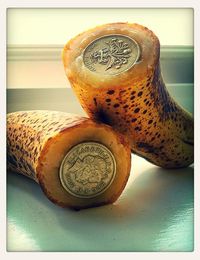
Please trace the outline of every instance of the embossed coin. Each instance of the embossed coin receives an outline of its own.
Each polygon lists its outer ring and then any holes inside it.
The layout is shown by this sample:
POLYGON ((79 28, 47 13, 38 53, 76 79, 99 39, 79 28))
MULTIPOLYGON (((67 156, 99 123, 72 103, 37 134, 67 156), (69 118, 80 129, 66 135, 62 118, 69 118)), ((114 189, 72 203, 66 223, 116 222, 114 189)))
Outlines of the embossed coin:
POLYGON ((105 146, 101 144, 94 142, 85 142, 77 145, 70 149, 64 158, 61 164, 59 174, 62 186, 64 187, 64 189, 74 196, 84 198, 91 198, 96 196, 104 192, 111 184, 114 179, 116 171, 116 162, 114 157, 110 150, 105 146))
POLYGON ((126 36, 119 34, 113 35, 106 35, 102 37, 98 38, 89 44, 86 48, 83 53, 83 60, 86 67, 90 70, 97 73, 115 75, 127 70, 131 68, 137 61, 140 55, 140 49, 138 43, 134 40, 126 36))

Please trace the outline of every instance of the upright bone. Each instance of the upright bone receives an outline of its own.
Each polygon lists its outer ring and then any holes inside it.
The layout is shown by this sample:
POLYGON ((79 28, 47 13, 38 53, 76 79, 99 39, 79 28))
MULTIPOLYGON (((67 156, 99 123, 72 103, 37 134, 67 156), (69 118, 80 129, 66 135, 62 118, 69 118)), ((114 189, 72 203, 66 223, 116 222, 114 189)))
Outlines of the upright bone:
POLYGON ((69 41, 65 46, 63 50, 63 61, 66 74, 82 106, 89 116, 94 119, 108 124, 127 136, 133 152, 145 158, 156 165, 167 168, 176 168, 185 167, 193 163, 194 157, 193 141, 194 123, 191 114, 186 111, 172 98, 168 92, 162 77, 160 66, 160 46, 159 41, 155 34, 145 27, 137 24, 121 23, 112 23, 96 27, 80 34, 69 41))

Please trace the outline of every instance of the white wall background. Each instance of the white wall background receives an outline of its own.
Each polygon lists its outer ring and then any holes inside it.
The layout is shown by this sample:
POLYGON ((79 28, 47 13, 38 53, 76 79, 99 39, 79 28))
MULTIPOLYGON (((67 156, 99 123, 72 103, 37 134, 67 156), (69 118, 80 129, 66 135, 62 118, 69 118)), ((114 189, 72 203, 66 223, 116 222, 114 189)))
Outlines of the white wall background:
POLYGON ((7 45, 29 45, 54 44, 63 45, 72 37, 83 31, 98 25, 110 22, 135 22, 143 25, 154 31, 160 40, 161 45, 193 45, 193 9, 132 9, 110 9, 7 9, 7 45))

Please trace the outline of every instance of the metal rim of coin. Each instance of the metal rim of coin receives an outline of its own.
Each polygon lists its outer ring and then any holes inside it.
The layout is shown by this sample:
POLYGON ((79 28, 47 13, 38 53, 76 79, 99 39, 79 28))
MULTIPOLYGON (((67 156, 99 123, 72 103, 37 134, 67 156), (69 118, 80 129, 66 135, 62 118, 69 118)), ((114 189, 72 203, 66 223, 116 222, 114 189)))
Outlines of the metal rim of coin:
POLYGON ((137 42, 133 39, 125 35, 121 34, 108 34, 95 39, 87 45, 83 52, 83 60, 84 64, 90 71, 102 74, 109 75, 116 75, 126 71, 133 67, 138 61, 140 57, 140 48, 137 42), (105 41, 110 38, 112 39, 109 43, 105 41), (97 46, 101 47, 103 48, 97 48, 97 46))
POLYGON ((83 142, 79 144, 72 147, 67 153, 61 163, 59 173, 60 180, 62 185, 64 189, 72 195, 76 197, 83 198, 92 198, 97 196, 101 194, 108 189, 108 188, 112 183, 115 177, 116 173, 116 163, 114 155, 111 152, 106 146, 97 142, 83 142))

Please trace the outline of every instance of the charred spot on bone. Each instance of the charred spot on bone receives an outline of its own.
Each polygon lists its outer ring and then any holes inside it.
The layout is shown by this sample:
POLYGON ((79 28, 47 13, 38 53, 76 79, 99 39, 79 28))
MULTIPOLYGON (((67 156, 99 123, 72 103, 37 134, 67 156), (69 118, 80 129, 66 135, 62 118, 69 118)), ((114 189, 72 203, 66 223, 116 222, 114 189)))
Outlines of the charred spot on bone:
POLYGON ((142 128, 138 126, 136 128, 135 126, 135 131, 141 131, 142 128))
POLYGON ((138 142, 137 145, 138 148, 141 148, 145 150, 146 152, 151 153, 155 153, 155 149, 156 150, 153 146, 148 144, 149 143, 142 142, 138 142))
POLYGON ((133 118, 131 121, 131 122, 135 122, 137 119, 138 118, 133 118))
POLYGON ((145 110, 144 109, 143 114, 146 114, 147 110, 145 110))
POLYGON ((96 119, 101 122, 109 125, 110 123, 111 125, 111 121, 109 115, 106 113, 107 112, 102 109, 99 109, 96 114, 96 119))
POLYGON ((134 111, 134 113, 138 113, 140 110, 140 108, 136 108, 134 111))
POLYGON ((106 92, 108 93, 107 94, 111 95, 114 94, 115 91, 114 90, 110 90, 106 92))
POLYGON ((129 106, 130 105, 126 105, 122 107, 125 109, 129 107, 129 106))
POLYGON ((97 106, 97 102, 96 98, 93 98, 93 99, 95 106, 97 106))

